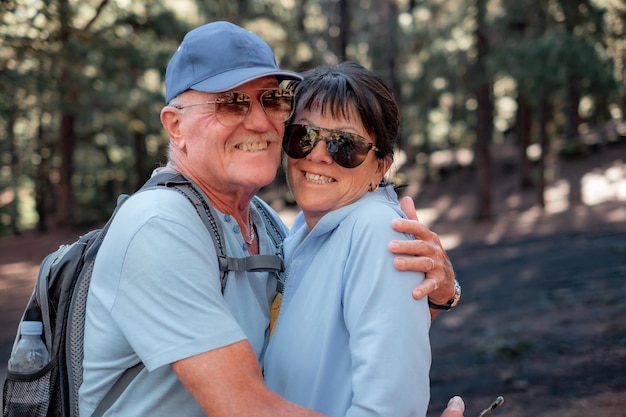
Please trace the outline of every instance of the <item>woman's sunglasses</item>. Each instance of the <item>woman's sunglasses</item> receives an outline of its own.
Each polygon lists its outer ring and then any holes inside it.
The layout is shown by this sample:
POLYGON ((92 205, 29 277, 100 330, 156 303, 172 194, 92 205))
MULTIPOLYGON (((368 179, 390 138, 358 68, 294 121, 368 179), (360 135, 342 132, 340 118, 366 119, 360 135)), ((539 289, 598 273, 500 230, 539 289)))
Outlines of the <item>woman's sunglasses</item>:
MULTIPOLYGON (((242 122, 249 113, 251 108, 252 100, 249 94, 237 91, 231 91, 218 96, 215 100, 192 104, 177 106, 172 106, 178 109, 209 104, 215 104, 214 113, 216 118, 219 123, 225 126, 234 126, 242 122)), ((285 122, 290 118, 293 112, 294 99, 293 90, 280 89, 267 89, 259 96, 259 100, 266 115, 273 120, 280 122, 285 122)))
POLYGON ((299 159, 306 157, 315 147, 320 140, 324 140, 328 151, 334 161, 339 165, 345 168, 354 168, 362 164, 370 150, 379 150, 376 146, 365 138, 359 135, 353 133, 299 124, 291 124, 286 127, 283 143, 283 149, 290 158, 299 159), (322 136, 320 132, 327 132, 328 136, 322 136))

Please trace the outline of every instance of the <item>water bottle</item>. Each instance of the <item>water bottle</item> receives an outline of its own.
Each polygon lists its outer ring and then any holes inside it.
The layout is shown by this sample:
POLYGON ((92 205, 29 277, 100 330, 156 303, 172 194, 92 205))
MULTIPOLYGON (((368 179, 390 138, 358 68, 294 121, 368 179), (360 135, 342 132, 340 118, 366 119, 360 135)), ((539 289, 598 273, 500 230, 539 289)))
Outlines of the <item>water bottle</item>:
POLYGON ((3 409, 3 416, 7 417, 14 416, 46 417, 50 398, 50 372, 45 372, 44 374, 31 379, 30 374, 36 373, 49 363, 50 357, 47 349, 41 337, 43 328, 42 322, 36 321, 23 321, 20 326, 20 337, 11 354, 8 364, 8 371, 14 374, 24 374, 27 379, 18 379, 8 380, 6 388, 3 409))
POLYGON ((42 323, 38 321, 23 321, 20 326, 20 332, 21 336, 12 353, 8 365, 8 371, 15 373, 30 374, 42 369, 49 361, 49 354, 47 349, 41 338, 43 327, 42 323))

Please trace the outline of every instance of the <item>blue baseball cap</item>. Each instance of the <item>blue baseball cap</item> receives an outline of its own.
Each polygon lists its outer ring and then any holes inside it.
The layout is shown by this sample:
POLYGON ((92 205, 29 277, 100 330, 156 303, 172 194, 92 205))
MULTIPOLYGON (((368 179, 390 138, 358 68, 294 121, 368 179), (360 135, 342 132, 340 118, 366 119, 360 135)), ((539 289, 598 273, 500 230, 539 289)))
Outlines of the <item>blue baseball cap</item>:
POLYGON ((166 103, 185 91, 191 89, 203 92, 216 93, 226 91, 258 78, 275 75, 279 81, 288 80, 302 80, 301 76, 296 72, 281 70, 277 65, 273 51, 268 44, 255 33, 229 22, 219 21, 203 25, 188 32, 167 66, 165 83, 166 93, 166 103))

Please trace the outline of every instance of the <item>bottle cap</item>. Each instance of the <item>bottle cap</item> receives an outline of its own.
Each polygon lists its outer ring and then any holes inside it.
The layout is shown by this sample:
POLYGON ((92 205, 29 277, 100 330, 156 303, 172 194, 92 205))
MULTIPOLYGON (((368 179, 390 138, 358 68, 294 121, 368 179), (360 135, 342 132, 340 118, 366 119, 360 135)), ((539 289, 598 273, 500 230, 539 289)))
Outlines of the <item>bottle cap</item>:
POLYGON ((20 326, 20 333, 23 335, 40 335, 42 334, 43 326, 42 322, 36 321, 23 321, 20 326))

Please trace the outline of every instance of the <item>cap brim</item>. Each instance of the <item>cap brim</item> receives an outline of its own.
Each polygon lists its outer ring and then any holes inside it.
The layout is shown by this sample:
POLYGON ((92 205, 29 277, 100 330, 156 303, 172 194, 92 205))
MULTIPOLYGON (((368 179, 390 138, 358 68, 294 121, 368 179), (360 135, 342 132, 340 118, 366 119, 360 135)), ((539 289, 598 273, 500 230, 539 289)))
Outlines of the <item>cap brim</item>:
POLYGON ((216 93, 227 91, 254 80, 268 76, 276 76, 279 81, 288 80, 302 81, 302 76, 295 72, 283 70, 277 70, 274 68, 262 68, 257 67, 253 68, 242 68, 222 73, 190 86, 191 89, 203 92, 216 93))

